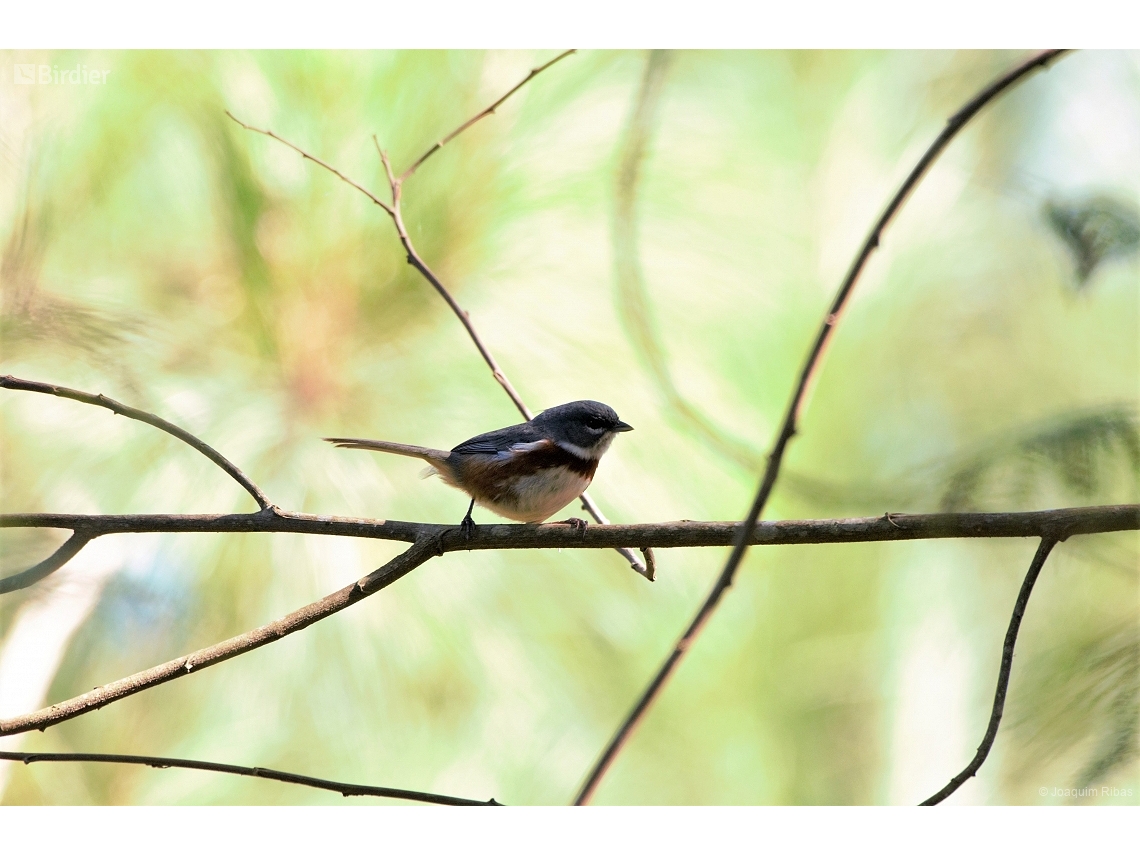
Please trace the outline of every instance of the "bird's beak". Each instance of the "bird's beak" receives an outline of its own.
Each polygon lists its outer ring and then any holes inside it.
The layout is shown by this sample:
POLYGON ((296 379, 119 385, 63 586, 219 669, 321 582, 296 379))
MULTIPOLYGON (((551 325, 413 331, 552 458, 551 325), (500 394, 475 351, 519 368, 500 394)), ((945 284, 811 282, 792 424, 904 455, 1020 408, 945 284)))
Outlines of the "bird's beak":
POLYGON ((634 428, 628 424, 621 421, 619 421, 612 427, 612 431, 617 432, 625 432, 632 431, 634 428))

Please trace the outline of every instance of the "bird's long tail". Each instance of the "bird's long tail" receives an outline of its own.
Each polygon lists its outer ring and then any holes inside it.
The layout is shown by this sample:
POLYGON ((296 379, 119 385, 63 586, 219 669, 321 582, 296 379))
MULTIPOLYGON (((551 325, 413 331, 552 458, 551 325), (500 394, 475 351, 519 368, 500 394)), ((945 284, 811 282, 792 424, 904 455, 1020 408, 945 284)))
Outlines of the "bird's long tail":
POLYGON ((424 447, 377 440, 346 438, 323 438, 328 442, 342 448, 359 449, 384 452, 421 459, 431 464, 446 463, 451 456, 451 452, 424 447))

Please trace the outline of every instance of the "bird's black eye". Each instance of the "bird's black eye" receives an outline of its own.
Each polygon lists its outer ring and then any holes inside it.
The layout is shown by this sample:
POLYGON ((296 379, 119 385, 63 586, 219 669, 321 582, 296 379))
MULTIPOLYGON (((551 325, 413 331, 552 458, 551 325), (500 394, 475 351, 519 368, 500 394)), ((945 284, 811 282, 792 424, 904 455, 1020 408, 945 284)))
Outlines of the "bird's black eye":
POLYGON ((596 416, 590 416, 586 418, 586 426, 592 429, 600 429, 605 427, 605 423, 604 420, 596 416))

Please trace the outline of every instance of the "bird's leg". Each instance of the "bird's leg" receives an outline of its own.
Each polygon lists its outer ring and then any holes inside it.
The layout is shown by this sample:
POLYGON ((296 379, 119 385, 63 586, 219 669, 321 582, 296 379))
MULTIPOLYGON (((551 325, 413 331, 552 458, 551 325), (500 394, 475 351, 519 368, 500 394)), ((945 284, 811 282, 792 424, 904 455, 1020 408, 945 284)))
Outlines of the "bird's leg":
POLYGON ((475 502, 473 497, 465 516, 460 523, 460 531, 465 539, 470 539, 475 530, 476 525, 472 517, 472 512, 475 502))
POLYGON ((571 526, 577 533, 584 533, 588 526, 588 521, 584 519, 572 517, 557 523, 571 526))

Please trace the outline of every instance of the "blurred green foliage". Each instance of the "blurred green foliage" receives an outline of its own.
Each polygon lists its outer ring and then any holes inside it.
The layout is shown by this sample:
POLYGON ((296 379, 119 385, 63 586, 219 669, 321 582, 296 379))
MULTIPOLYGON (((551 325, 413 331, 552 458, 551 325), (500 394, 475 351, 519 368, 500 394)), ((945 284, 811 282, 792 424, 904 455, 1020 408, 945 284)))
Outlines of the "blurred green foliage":
MULTIPOLYGON (((321 435, 371 436, 443 447, 518 419, 453 316, 405 261, 388 219, 359 193, 277 143, 241 130, 223 111, 279 133, 378 191, 385 185, 372 133, 402 166, 552 55, 544 52, 56 52, 0 54, 1 371, 108 394, 176 421, 233 459, 281 507, 319 513, 458 523, 466 499, 418 475, 416 462, 329 448, 321 435), (108 70, 103 86, 17 85, 15 62, 108 70)), ((946 117, 1019 56, 1013 53, 685 52, 657 57, 653 110, 638 112, 649 55, 585 51, 559 64, 431 159, 405 186, 405 218, 418 249, 465 306, 515 386, 534 409, 588 396, 608 403, 637 428, 608 454, 591 491, 614 521, 738 518, 747 509, 765 452, 814 329, 867 226, 946 117), (640 133, 636 180, 629 179, 630 127, 640 133)), ((787 517, 974 508, 998 510, 1137 501, 1140 309, 1134 230, 1140 156, 1140 58, 1099 51, 1068 57, 988 108, 947 151, 887 234, 832 345, 768 515, 787 517)), ((22 750, 171 754, 521 804, 566 802, 725 559, 712 549, 661 552, 658 583, 648 585, 611 552, 452 554, 430 563, 379 596, 282 642, 25 739, 22 750)), ((753 549, 723 606, 597 794, 599 803, 915 803, 937 789, 971 757, 988 716, 1002 637, 1033 543, 936 542, 753 549)), ((289 535, 126 537, 0 603, 0 697, 44 680, 38 707, 256 626, 366 573, 395 553, 397 545, 289 535), (3 658, 23 632, 37 656, 3 658), (75 590, 85 607, 53 612, 75 590)), ((956 801, 1056 803, 1042 788, 1106 785, 1115 791, 1075 802, 1137 802, 1138 537, 1077 538, 1056 548, 1029 606, 1015 662, 1009 714, 989 763, 956 801)), ((0 396, 0 498, 5 512, 220 512, 253 510, 248 495, 193 451, 147 427, 69 402, 9 391, 0 396)), ((42 765, 4 769, 3 803, 342 803, 338 795, 179 770, 42 765)), ((3 531, 4 575, 45 556, 63 533, 3 531)))

